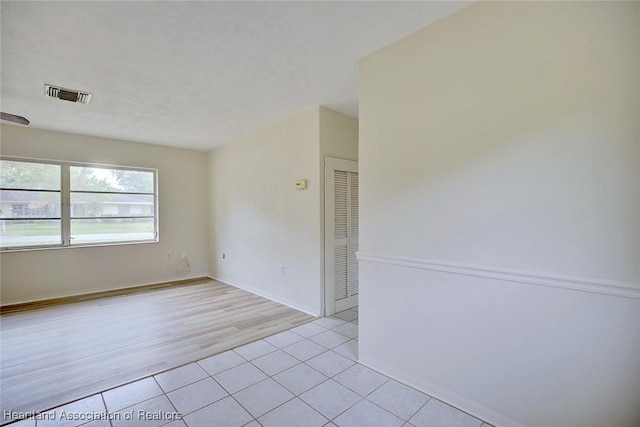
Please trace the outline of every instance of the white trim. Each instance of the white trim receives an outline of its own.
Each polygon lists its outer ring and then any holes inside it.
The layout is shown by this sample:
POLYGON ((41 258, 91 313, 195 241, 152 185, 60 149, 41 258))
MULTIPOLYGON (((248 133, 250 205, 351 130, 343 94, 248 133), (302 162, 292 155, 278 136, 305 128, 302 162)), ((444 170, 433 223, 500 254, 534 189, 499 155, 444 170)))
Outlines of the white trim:
POLYGON ((87 296, 94 294, 106 292, 133 289, 162 284, 201 278, 210 278, 209 274, 203 273, 199 274, 191 274, 187 276, 170 276, 163 278, 159 278, 151 282, 130 282, 126 284, 121 284, 116 286, 98 289, 85 290, 77 292, 57 293, 41 297, 30 299, 14 301, 2 301, 1 305, 2 307, 15 305, 32 303, 54 299, 63 298, 69 298, 87 296))
POLYGON ((306 306, 267 292, 249 286, 236 283, 225 279, 207 275, 207 277, 254 294, 271 300, 275 302, 305 313, 315 317, 321 316, 319 309, 306 306))
POLYGON ((438 261, 426 259, 400 256, 358 252, 357 256, 359 261, 393 265, 463 275, 502 280, 506 281, 574 290, 629 298, 640 299, 640 283, 574 276, 546 273, 541 273, 497 267, 438 261))
POLYGON ((448 390, 446 390, 427 382, 412 374, 383 362, 360 356, 358 362, 372 369, 423 392, 433 397, 457 408, 492 425, 507 427, 527 427, 527 425, 506 415, 459 395, 448 390))
POLYGON ((187 276, 162 278, 149 282, 135 282, 101 289, 67 293, 58 293, 39 298, 25 300, 2 302, 1 307, 19 304, 31 303, 53 299, 61 298, 76 297, 111 291, 126 290, 166 283, 201 278, 207 278, 218 281, 254 294, 274 301, 315 317, 321 316, 317 309, 313 309, 262 291, 246 286, 236 284, 229 281, 217 278, 205 273, 193 274, 187 276))

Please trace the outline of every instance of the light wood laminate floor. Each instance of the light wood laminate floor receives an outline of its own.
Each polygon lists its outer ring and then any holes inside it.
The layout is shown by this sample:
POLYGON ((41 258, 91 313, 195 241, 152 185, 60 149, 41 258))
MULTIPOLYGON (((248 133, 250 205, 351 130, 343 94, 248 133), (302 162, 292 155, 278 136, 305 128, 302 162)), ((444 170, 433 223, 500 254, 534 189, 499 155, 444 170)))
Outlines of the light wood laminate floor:
MULTIPOLYGON (((208 280, 203 283, 157 289, 124 295, 3 314, 0 323, 0 382, 0 410, 21 412, 45 410, 82 397, 219 353, 307 322, 313 317, 217 281, 208 280)), ((10 421, 3 417, 2 424, 10 421)))

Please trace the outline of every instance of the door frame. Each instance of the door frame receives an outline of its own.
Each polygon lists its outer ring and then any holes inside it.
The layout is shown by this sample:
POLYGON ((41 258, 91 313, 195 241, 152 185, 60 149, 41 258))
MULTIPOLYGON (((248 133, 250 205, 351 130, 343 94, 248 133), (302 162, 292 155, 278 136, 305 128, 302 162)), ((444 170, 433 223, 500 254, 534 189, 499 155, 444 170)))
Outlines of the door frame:
POLYGON ((356 161, 329 157, 325 157, 324 178, 325 183, 324 188, 324 315, 328 316, 336 313, 335 288, 335 247, 333 243, 334 237, 334 175, 335 171, 345 171, 358 173, 358 162, 356 161))

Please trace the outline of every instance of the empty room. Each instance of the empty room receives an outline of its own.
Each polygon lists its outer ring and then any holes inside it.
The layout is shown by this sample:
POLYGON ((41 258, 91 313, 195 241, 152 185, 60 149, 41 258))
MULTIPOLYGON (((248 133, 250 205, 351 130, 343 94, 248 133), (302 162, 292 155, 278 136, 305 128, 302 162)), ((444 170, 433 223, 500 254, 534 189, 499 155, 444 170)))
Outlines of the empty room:
POLYGON ((36 2, 0 1, 1 104, 0 153, 0 424, 15 427, 225 426, 572 427, 640 427, 640 2, 346 1, 302 1, 36 2))

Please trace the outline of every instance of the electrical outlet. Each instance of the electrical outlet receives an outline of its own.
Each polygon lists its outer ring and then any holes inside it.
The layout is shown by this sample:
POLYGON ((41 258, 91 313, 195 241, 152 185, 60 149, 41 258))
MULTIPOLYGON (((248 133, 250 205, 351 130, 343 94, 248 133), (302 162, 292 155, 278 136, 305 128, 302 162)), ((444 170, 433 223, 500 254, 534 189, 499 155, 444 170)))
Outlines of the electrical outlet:
POLYGON ((183 252, 182 255, 182 259, 185 260, 187 259, 187 252, 183 252))
POLYGON ((281 276, 285 276, 285 267, 286 266, 282 265, 280 267, 280 274, 281 276))
POLYGON ((170 260, 171 259, 171 255, 169 252, 167 255, 167 260, 170 260))

